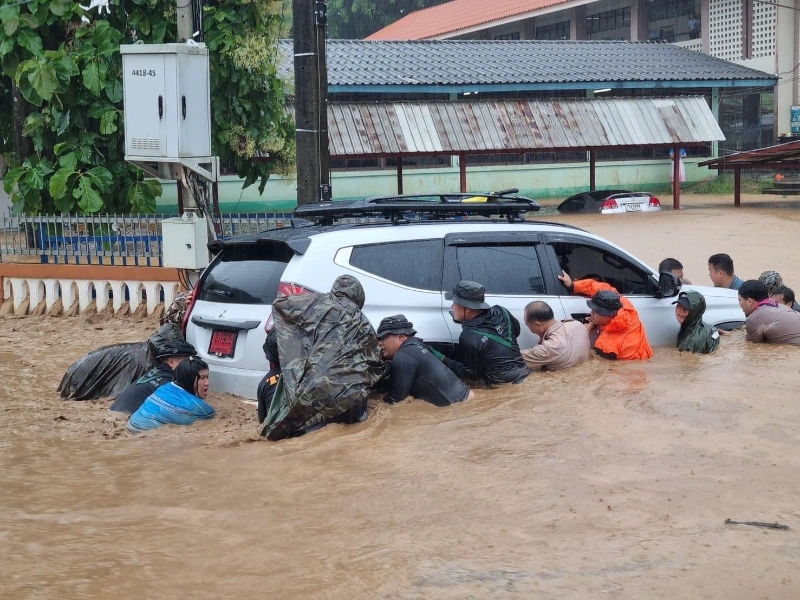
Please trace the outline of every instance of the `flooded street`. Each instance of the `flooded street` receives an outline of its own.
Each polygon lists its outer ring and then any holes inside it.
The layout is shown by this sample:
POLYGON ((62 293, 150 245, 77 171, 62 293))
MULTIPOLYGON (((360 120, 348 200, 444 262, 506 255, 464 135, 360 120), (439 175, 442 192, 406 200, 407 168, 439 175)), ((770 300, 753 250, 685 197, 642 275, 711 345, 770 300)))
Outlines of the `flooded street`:
MULTIPOLYGON (((96 317, 0 317, 0 598, 345 598, 349 599, 580 598, 641 599, 645 598, 794 599, 800 597, 800 401, 800 348, 746 344, 742 331, 724 336, 720 350, 712 356, 680 355, 672 348, 658 348, 651 362, 619 364, 597 359, 567 372, 533 374, 522 385, 479 391, 475 401, 442 409, 414 400, 391 406, 376 402, 367 422, 354 426, 331 425, 308 436, 276 443, 258 440, 255 408, 229 396, 209 395, 219 418, 184 428, 165 428, 133 437, 107 409, 109 402, 62 402, 55 391, 65 369, 82 354, 105 344, 144 340, 156 329, 155 321, 96 317), (788 524, 790 531, 724 524, 727 519, 788 524)), ((706 258, 717 251, 731 254, 742 279, 754 278, 767 268, 779 271, 787 284, 800 292, 800 268, 796 250, 800 210, 784 200, 748 203, 739 210, 704 198, 684 198, 687 210, 637 215, 552 217, 604 236, 654 266, 667 255, 680 259, 694 284, 708 285, 706 258)))

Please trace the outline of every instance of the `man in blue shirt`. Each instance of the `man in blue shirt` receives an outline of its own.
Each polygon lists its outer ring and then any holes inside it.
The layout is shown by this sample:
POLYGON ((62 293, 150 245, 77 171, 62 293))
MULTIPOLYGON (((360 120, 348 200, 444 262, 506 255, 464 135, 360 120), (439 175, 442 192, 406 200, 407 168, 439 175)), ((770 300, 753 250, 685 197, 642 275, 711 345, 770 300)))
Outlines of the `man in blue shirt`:
POLYGON ((732 259, 728 254, 720 253, 711 256, 708 261, 709 276, 715 287, 738 290, 744 281, 734 274, 734 264, 732 259))

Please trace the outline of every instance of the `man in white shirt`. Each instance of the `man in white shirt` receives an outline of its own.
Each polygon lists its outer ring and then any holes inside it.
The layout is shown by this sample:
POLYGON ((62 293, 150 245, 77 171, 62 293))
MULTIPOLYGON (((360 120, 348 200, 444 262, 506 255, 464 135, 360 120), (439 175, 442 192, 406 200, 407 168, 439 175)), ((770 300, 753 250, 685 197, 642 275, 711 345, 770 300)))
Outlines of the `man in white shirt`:
POLYGON ((590 358, 591 344, 587 329, 582 323, 572 320, 559 321, 555 320, 553 310, 547 303, 540 301, 535 301, 528 304, 525 309, 525 321, 530 331, 540 337, 539 345, 521 352, 523 358, 530 369, 562 370, 586 361, 590 358))

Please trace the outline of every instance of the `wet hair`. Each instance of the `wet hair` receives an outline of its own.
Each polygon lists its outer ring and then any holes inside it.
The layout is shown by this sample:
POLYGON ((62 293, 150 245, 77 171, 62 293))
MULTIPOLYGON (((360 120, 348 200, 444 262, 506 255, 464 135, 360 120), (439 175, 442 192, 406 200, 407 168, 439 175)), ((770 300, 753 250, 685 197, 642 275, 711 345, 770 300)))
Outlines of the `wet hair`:
POLYGON ((738 294, 741 298, 753 300, 757 302, 761 302, 769 297, 767 288, 764 284, 757 280, 749 280, 744 282, 738 290, 738 294))
POLYGON ((546 303, 542 301, 532 301, 525 308, 525 319, 526 323, 537 322, 545 322, 554 319, 554 313, 551 307, 546 303))
POLYGON ((795 300, 796 300, 794 291, 790 288, 786 286, 781 285, 776 288, 772 291, 771 295, 780 295, 783 301, 783 303, 791 305, 794 304, 795 300))
POLYGON ((175 370, 175 378, 174 382, 180 387, 191 394, 196 395, 195 385, 201 371, 208 370, 208 366, 206 362, 201 359, 195 357, 192 357, 180 363, 175 370))
POLYGON ((730 276, 734 275, 734 264, 732 259, 728 254, 722 253, 711 255, 707 263, 717 270, 721 270, 725 273, 730 276))
POLYGON ((665 272, 671 272, 675 270, 683 270, 683 266, 681 262, 674 258, 667 258, 662 260, 658 268, 658 273, 665 272))

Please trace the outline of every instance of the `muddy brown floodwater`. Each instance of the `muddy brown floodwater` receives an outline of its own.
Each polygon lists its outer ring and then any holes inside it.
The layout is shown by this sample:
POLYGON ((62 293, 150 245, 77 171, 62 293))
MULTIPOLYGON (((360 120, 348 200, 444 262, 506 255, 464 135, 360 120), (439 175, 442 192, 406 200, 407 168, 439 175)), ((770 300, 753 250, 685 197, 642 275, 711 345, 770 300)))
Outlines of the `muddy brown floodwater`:
MULTIPOLYGON (((132 438, 107 410, 108 402, 61 402, 54 391, 66 366, 85 352, 108 343, 143 340, 153 331, 153 321, 92 317, 4 318, 0 327, 0 598, 343 598, 347 599, 582 598, 647 598, 794 599, 800 597, 800 400, 800 349, 746 344, 740 332, 724 337, 719 353, 703 358, 660 347, 650 362, 616 364, 598 359, 572 371, 532 375, 523 385, 480 391, 475 401, 442 410, 414 400, 393 406, 376 404, 368 421, 356 426, 331 426, 302 438, 276 443, 257 441, 255 409, 232 397, 211 395, 220 417, 188 428, 166 428, 132 438), (724 524, 726 519, 789 524, 790 532, 724 524)), ((720 250, 733 254, 739 275, 748 279, 771 267, 800 289, 797 241, 799 210, 786 202, 748 202, 741 210, 686 197, 687 210, 657 214, 565 219, 609 238, 654 265, 667 254, 678 257, 695 283, 706 282, 706 257, 720 250)))

